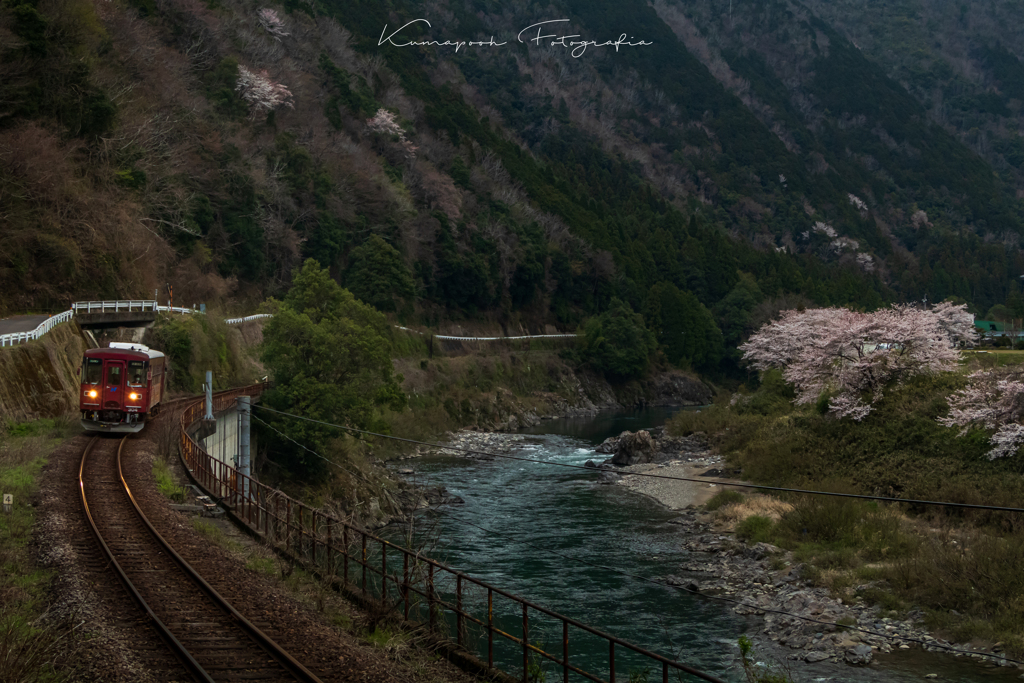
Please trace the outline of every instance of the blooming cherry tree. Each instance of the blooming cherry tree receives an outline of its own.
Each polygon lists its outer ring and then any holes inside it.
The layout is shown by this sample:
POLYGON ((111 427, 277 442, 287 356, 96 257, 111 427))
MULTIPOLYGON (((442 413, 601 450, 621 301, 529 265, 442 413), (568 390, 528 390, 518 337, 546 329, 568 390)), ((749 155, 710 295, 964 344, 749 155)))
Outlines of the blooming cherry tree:
POLYGON ((279 41, 290 34, 284 30, 285 26, 283 21, 274 9, 264 8, 258 11, 257 18, 260 25, 268 35, 279 41))
POLYGON ((993 447, 988 454, 989 460, 1014 455, 1024 443, 1024 427, 1019 423, 1024 416, 1024 372, 1019 368, 1001 368, 994 370, 976 372, 969 376, 968 386, 954 393, 949 399, 950 410, 947 417, 938 420, 941 424, 951 427, 961 427, 961 437, 972 427, 977 426, 996 430, 989 440, 993 447))
POLYGON ((825 391, 833 392, 829 404, 831 412, 838 417, 849 417, 858 421, 866 417, 891 382, 901 382, 912 376, 954 370, 960 357, 956 342, 974 340, 973 319, 964 306, 943 303, 931 309, 922 309, 906 305, 897 305, 871 313, 862 313, 840 308, 828 308, 785 311, 779 319, 765 325, 740 347, 744 358, 756 369, 782 368, 784 378, 796 388, 796 404, 813 403, 825 391))
POLYGON ((255 118, 260 112, 269 112, 275 110, 281 106, 293 107, 291 92, 285 86, 270 79, 266 70, 254 72, 241 65, 238 68, 238 79, 236 83, 236 89, 240 95, 250 106, 250 118, 255 118))
POLYGON ((415 158, 415 152, 418 148, 407 139, 404 131, 397 121, 395 114, 381 107, 373 117, 367 120, 367 126, 370 131, 392 137, 396 137, 408 158, 415 158))

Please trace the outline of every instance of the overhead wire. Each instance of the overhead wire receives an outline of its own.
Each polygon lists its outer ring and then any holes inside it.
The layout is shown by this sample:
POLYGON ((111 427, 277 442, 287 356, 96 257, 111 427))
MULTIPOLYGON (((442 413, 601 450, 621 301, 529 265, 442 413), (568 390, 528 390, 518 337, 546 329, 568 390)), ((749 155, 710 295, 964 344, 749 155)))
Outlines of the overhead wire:
POLYGON ((542 547, 508 533, 492 530, 443 510, 435 509, 435 513, 493 535, 503 537, 538 551, 554 555, 573 562, 628 577, 657 586, 674 589, 709 600, 728 603, 758 611, 782 615, 821 625, 837 627, 842 630, 855 631, 894 641, 912 642, 954 653, 969 655, 975 655, 1024 666, 1024 662, 1006 657, 947 646, 917 638, 890 634, 876 631, 857 626, 847 625, 762 606, 723 596, 706 593, 680 585, 648 577, 621 569, 600 564, 575 556, 565 554, 546 546, 542 547))
MULTIPOLYGON (((548 547, 541 547, 515 536, 487 528, 448 512, 435 508, 435 512, 460 523, 494 535, 502 536, 542 552, 549 553, 570 561, 635 579, 665 588, 673 588, 709 600, 728 603, 759 611, 787 616, 812 623, 860 632, 894 641, 911 642, 957 654, 974 655, 1024 666, 1024 661, 996 655, 961 649, 912 637, 894 635, 850 625, 846 625, 744 602, 736 599, 701 592, 682 585, 672 584, 621 569, 595 563, 585 559, 561 553, 548 547)), ((359 433, 451 450, 543 464, 560 465, 590 471, 607 471, 548 461, 489 453, 473 449, 446 446, 367 431, 312 419, 254 404, 254 406, 278 414, 324 425, 354 431, 359 433)), ((341 465, 303 446, 306 450, 327 462, 346 471, 341 465)), ((859 497, 852 494, 830 494, 826 492, 819 492, 783 489, 803 493, 818 493, 822 495, 840 495, 846 497, 859 497)), ((699 479, 653 475, 659 478, 704 482, 699 479)), ((884 499, 896 502, 910 502, 904 499, 884 499)), ((1024 511, 1020 509, 1007 508, 1012 511, 1024 511)), ((870 497, 875 500, 881 497, 870 497)))
MULTIPOLYGON (((296 419, 367 435, 445 450, 454 451, 516 461, 533 463, 592 472, 608 472, 613 471, 602 467, 592 467, 490 452, 481 450, 428 442, 369 431, 343 425, 318 420, 274 409, 254 403, 253 407, 296 419)), ((904 498, 898 498, 865 494, 842 493, 753 484, 737 482, 721 482, 724 486, 808 495, 858 499, 901 504, 922 505, 1004 512, 1024 513, 1024 508, 904 498)), ((649 472, 627 472, 628 476, 634 476, 677 481, 708 483, 707 479, 658 474, 649 472)))

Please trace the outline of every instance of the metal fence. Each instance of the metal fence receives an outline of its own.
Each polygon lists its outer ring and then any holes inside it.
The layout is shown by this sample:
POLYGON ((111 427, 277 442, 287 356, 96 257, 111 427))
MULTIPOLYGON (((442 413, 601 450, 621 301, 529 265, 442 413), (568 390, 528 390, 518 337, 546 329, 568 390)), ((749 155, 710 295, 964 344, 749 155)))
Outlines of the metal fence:
POLYGON ((148 311, 159 312, 166 312, 188 314, 199 312, 196 308, 161 306, 154 300, 118 300, 116 301, 98 301, 76 302, 72 305, 72 310, 76 313, 130 312, 144 312, 148 311))
POLYGON ((72 309, 50 317, 32 330, 27 332, 19 332, 0 335, 0 347, 11 346, 29 341, 35 340, 47 333, 56 325, 70 320, 74 312, 72 309))
MULTIPOLYGON (((203 417, 203 401, 196 401, 183 412, 180 427, 181 456, 196 481, 266 540, 341 580, 352 590, 395 611, 407 621, 427 626, 430 630, 454 640, 456 644, 479 655, 491 668, 498 664, 526 681, 540 679, 538 672, 548 661, 560 670, 563 683, 580 679, 602 683, 630 679, 630 674, 623 675, 623 659, 642 664, 642 670, 659 672, 661 681, 694 679, 723 683, 721 679, 632 644, 473 577, 342 520, 330 516, 265 485, 210 457, 188 433, 192 424, 203 417), (607 669, 599 672, 585 670, 572 655, 573 647, 594 650, 595 646, 607 652, 607 669), (538 642, 537 629, 543 624, 546 639, 557 633, 561 651, 546 649, 538 642), (496 662, 496 647, 503 645, 502 661, 496 662)), ((262 384, 216 395, 214 410, 227 409, 239 395, 258 396, 264 389, 262 384)))

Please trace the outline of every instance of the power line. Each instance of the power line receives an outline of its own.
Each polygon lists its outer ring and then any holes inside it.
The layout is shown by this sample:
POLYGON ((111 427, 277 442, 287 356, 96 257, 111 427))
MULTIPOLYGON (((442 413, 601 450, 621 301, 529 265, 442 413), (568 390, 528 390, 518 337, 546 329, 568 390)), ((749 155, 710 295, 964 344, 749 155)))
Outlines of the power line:
POLYGON ((711 595, 680 585, 672 584, 624 570, 595 563, 579 557, 567 555, 547 547, 541 547, 514 535, 489 529, 445 511, 435 508, 435 512, 445 517, 494 535, 509 539, 538 551, 554 555, 570 561, 636 579, 643 582, 666 588, 672 588, 710 600, 729 603, 760 611, 792 617, 812 623, 840 628, 897 641, 911 642, 942 649, 950 652, 971 655, 979 654, 988 658, 1024 665, 1023 661, 946 646, 916 638, 895 635, 874 631, 856 626, 850 626, 765 607, 722 596, 711 595))
MULTIPOLYGON (((433 512, 490 534, 507 538, 538 551, 555 555, 569 561, 621 575, 664 588, 672 588, 709 600, 728 603, 759 611, 787 616, 812 623, 860 632, 894 641, 912 642, 954 653, 969 655, 981 655, 987 658, 1004 661, 1024 666, 1024 661, 966 650, 910 637, 898 636, 854 626, 816 619, 794 613, 747 603, 733 598, 708 594, 680 585, 676 585, 620 569, 599 564, 574 556, 567 555, 547 547, 541 547, 515 536, 487 528, 448 512, 435 508, 433 512)), ((360 433, 441 448, 449 447, 371 432, 315 420, 254 404, 254 406, 279 414, 328 426, 351 430, 360 433)), ((346 468, 295 441, 264 421, 256 418, 281 435, 326 462, 347 472, 346 468)), ((538 463, 560 465, 546 461, 505 456, 455 447, 454 450, 538 463)), ((661 478, 688 481, 702 481, 696 479, 672 477, 661 475, 647 475, 661 478)), ((830 494, 826 492, 805 492, 823 495, 838 495, 849 496, 852 494, 830 494)), ((569 467, 593 471, 593 468, 565 465, 569 467)), ((897 502, 908 502, 898 499, 888 499, 897 502)))
MULTIPOLYGON (((301 420, 366 435, 436 448, 517 461, 534 463, 593 472, 611 471, 605 469, 496 453, 454 446, 450 446, 378 433, 314 419, 277 410, 257 404, 252 407, 301 420)), ((743 488, 810 495, 815 495, 898 503, 1005 512, 1024 512, 1024 508, 985 505, 889 497, 864 494, 854 494, 800 489, 743 483, 721 482, 722 485, 743 488)), ((687 482, 708 483, 706 479, 666 475, 643 472, 629 472, 627 476, 636 476, 687 482)))

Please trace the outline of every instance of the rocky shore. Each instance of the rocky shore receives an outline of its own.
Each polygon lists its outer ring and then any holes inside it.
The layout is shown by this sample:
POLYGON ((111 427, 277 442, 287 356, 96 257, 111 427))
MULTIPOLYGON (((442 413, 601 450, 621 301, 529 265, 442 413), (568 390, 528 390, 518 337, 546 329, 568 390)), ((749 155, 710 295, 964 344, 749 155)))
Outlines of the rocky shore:
MULTIPOLYGON (((602 470, 601 483, 621 486, 651 498, 680 515, 671 522, 680 528, 680 544, 690 555, 677 574, 661 577, 667 584, 730 601, 733 612, 755 619, 754 641, 759 650, 777 659, 805 662, 812 665, 868 665, 879 655, 914 648, 940 653, 951 647, 968 652, 967 657, 1008 668, 1017 666, 1000 654, 999 644, 991 648, 951 643, 929 633, 920 623, 924 614, 914 610, 898 618, 866 603, 865 596, 875 586, 874 582, 863 583, 839 596, 807 579, 807 568, 794 560, 791 552, 763 543, 749 546, 715 527, 713 515, 702 510, 705 501, 737 479, 701 436, 671 437, 658 428, 612 437, 595 448, 595 456, 611 456, 586 462, 588 466, 602 470), (702 481, 682 481, 635 475, 649 472, 702 481)), ((447 443, 460 449, 427 449, 407 457, 436 454, 489 459, 491 455, 515 454, 529 436, 485 431, 465 431, 452 435, 447 443)))
POLYGON ((834 597, 827 588, 817 587, 805 578, 805 566, 794 561, 791 553, 763 542, 749 547, 731 535, 715 530, 711 515, 698 508, 730 482, 725 464, 713 454, 703 436, 668 437, 659 429, 611 437, 594 450, 601 454, 613 454, 600 465, 609 480, 652 498, 669 509, 683 512, 672 522, 680 526, 684 539, 681 546, 690 553, 690 560, 679 568, 687 574, 664 577, 667 584, 732 600, 734 613, 764 618, 759 629, 760 640, 777 645, 787 659, 814 663, 827 661, 861 666, 870 663, 876 654, 919 647, 927 651, 942 652, 949 648, 970 652, 969 657, 1007 667, 1017 666, 1000 654, 998 644, 991 649, 952 643, 935 637, 919 624, 924 614, 914 609, 902 619, 885 616, 877 606, 868 605, 862 596, 876 585, 872 581, 858 586, 843 597, 834 597), (707 479, 708 483, 660 479, 634 475, 645 472, 690 478, 707 479))

